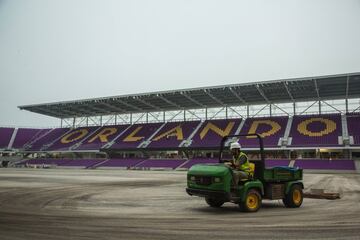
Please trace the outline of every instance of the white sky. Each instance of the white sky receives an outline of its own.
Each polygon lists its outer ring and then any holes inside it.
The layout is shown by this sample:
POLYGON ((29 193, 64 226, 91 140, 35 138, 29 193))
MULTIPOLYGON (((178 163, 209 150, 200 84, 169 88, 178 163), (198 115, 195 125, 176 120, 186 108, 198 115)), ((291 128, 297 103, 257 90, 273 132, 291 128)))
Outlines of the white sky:
POLYGON ((27 126, 40 126, 59 125, 60 120, 18 110, 17 106, 30 104, 154 91, 199 87, 285 78, 325 75, 360 71, 360 0, 314 0, 283 1, 255 0, 244 1, 234 0, 183 0, 179 1, 159 0, 128 0, 124 1, 88 0, 61 0, 56 1, 38 0, 0 0, 0 125, 27 126))

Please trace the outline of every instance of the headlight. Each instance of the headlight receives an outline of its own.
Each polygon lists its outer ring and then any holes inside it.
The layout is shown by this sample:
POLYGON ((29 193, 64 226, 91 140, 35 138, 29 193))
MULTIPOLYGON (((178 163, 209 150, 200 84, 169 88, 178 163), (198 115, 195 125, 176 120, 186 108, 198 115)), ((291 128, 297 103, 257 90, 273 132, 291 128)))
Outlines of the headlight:
POLYGON ((196 179, 195 176, 190 176, 190 180, 193 181, 197 180, 196 179))
POLYGON ((221 182, 221 178, 219 177, 215 177, 214 180, 215 183, 220 183, 221 182))

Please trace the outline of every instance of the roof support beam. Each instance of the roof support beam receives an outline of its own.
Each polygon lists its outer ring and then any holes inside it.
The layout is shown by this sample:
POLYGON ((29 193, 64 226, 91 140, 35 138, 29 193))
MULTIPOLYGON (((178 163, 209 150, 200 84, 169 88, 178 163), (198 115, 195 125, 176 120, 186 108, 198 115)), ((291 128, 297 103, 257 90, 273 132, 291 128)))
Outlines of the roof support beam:
POLYGON ((116 99, 117 103, 118 101, 119 103, 129 107, 136 110, 137 111, 143 112, 145 110, 143 109, 128 103, 120 99, 116 99))
POLYGON ((313 80, 315 86, 315 90, 317 94, 318 99, 320 102, 320 97, 319 90, 318 86, 317 81, 318 80, 314 79, 313 80))
MULTIPOLYGON (((170 121, 172 120, 176 117, 181 113, 184 111, 182 110, 178 110, 180 111, 176 111, 178 112, 172 116, 172 117, 167 120, 170 121)), ((165 121, 165 120, 164 119, 164 121, 165 121)))
POLYGON ((289 82, 285 81, 283 83, 286 90, 290 98, 294 103, 295 101, 295 100, 293 96, 290 91, 289 86, 288 88, 288 83, 289 82))
MULTIPOLYGON (((116 115, 116 118, 119 118, 123 121, 121 122, 124 123, 128 124, 130 121, 130 116, 126 115, 121 115, 120 114, 116 115)), ((118 119, 115 120, 117 121, 118 119)))
MULTIPOLYGON (((64 128, 68 127, 72 127, 72 123, 68 121, 71 119, 67 118, 66 120, 65 118, 60 120, 62 121, 61 125, 62 123, 61 127, 66 127, 64 128), (65 122, 66 125, 64 125, 65 122)), ((72 118, 71 120, 72 121, 72 118)))
POLYGON ((132 124, 135 124, 139 122, 144 116, 145 114, 146 116, 146 113, 142 113, 133 123, 132 114, 131 115, 131 120, 132 124))
POLYGON ((170 105, 171 105, 178 108, 182 108, 183 107, 167 99, 163 96, 162 95, 158 95, 159 98, 170 105))
POLYGON ((259 84, 254 85, 256 86, 256 88, 260 94, 268 104, 272 104, 271 103, 268 99, 263 91, 260 87, 259 84))
POLYGON ((284 113, 289 116, 290 114, 282 108, 275 104, 271 104, 270 107, 273 106, 278 109, 284 113))
POLYGON ((92 109, 88 110, 88 105, 82 105, 85 106, 85 110, 83 107, 76 105, 70 107, 70 111, 69 108, 62 108, 59 106, 57 107, 57 111, 66 114, 66 117, 71 118, 75 116, 78 117, 84 117, 90 115, 92 114, 88 112, 92 109), (80 112, 80 116, 79 114, 80 112))
POLYGON ((197 105, 201 107, 205 108, 207 107, 203 104, 194 99, 188 95, 184 92, 179 93, 189 100, 197 105))
MULTIPOLYGON (((105 122, 101 125, 106 125, 112 121, 114 120, 115 123, 115 121, 116 115, 112 115, 107 119, 105 119, 105 122)), ((104 120, 103 118, 102 120, 104 120)))
POLYGON ((239 116, 240 116, 240 117, 245 119, 246 118, 235 109, 233 107, 229 107, 230 110, 234 112, 239 116))
POLYGON ((134 99, 147 106, 158 110, 159 111, 161 111, 161 107, 160 109, 159 107, 149 103, 139 98, 134 98, 134 99))
POLYGON ((78 124, 79 126, 88 119, 85 117, 80 117, 77 119, 81 119, 77 122, 77 126, 78 124))
POLYGON ((115 111, 119 114, 123 114, 128 112, 123 110, 125 109, 123 109, 113 105, 106 102, 102 102, 101 104, 108 108, 110 108, 115 111))
POLYGON ((231 87, 229 87, 229 89, 234 96, 244 104, 247 105, 248 104, 235 90, 231 87))
POLYGON ((302 115, 304 113, 318 102, 319 101, 314 101, 313 103, 300 113, 297 115, 302 115))
MULTIPOLYGON (((71 118, 77 115, 78 113, 78 112, 71 110, 58 108, 59 109, 55 110, 44 109, 40 111, 45 111, 49 113, 55 114, 57 116, 61 115, 62 116, 66 116, 66 118, 71 118), (66 115, 63 114, 65 113, 66 115)), ((79 110, 82 112, 84 111, 79 110)))
POLYGON ((342 111, 330 104, 325 101, 322 101, 322 103, 326 104, 326 105, 340 113, 342 113, 342 111))
POLYGON ((349 76, 347 76, 346 85, 346 92, 345 99, 348 99, 349 87, 349 76))
POLYGON ((355 113, 356 111, 360 109, 360 106, 358 107, 351 112, 351 113, 355 113))
POLYGON ((156 116, 154 113, 150 112, 146 113, 149 115, 150 115, 159 122, 160 122, 160 117, 161 113, 156 116))
POLYGON ((91 109, 99 112, 99 114, 112 114, 108 111, 107 111, 103 108, 102 108, 92 105, 88 105, 87 107, 91 109))
MULTIPOLYGON (((66 112, 73 114, 70 117, 77 115, 79 114, 77 113, 81 113, 82 115, 80 116, 87 116, 92 115, 92 109, 88 107, 90 106, 86 104, 80 106, 79 105, 75 105, 70 108, 73 110, 69 110, 65 109, 65 111, 68 111, 66 112)), ((60 110, 58 111, 64 111, 62 110, 58 109, 60 110)))
POLYGON ((204 92, 212 99, 219 104, 223 106, 225 106, 225 105, 222 101, 218 99, 212 94, 211 94, 209 90, 205 89, 204 88, 204 92))
POLYGON ((92 121, 94 125, 99 125, 99 120, 93 118, 97 118, 95 117, 89 117, 88 120, 92 121))
POLYGON ((41 114, 49 115, 54 117, 58 117, 62 118, 66 116, 62 114, 63 110, 59 111, 55 111, 47 109, 43 108, 45 109, 41 109, 35 108, 37 109, 33 109, 33 111, 41 114))
POLYGON ((189 113, 195 117, 201 120, 201 117, 198 116, 195 111, 189 110, 184 110, 184 112, 188 112, 189 113))
POLYGON ((223 107, 219 110, 214 114, 213 114, 211 118, 209 118, 210 120, 214 119, 217 115, 225 109, 225 107, 223 107))
POLYGON ((268 106, 270 105, 268 104, 263 107, 257 112, 253 115, 250 117, 253 118, 255 117, 268 106))
POLYGON ((348 110, 348 99, 349 85, 349 75, 347 76, 346 85, 346 92, 345 99, 346 109, 346 113, 350 112, 348 110))

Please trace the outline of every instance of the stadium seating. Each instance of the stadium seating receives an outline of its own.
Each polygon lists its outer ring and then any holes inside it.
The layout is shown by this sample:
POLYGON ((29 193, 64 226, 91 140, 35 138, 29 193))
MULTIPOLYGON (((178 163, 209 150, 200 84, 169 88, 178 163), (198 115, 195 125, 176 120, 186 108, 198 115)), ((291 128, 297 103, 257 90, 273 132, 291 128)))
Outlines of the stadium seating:
POLYGON ((213 159, 209 158, 209 159, 196 158, 194 159, 188 160, 185 164, 180 167, 182 168, 189 169, 191 167, 196 164, 212 164, 217 163, 220 161, 217 159, 213 159))
POLYGON ((102 162, 106 161, 106 159, 70 159, 66 158, 62 159, 52 158, 40 158, 36 159, 30 159, 22 162, 16 165, 28 165, 49 166, 70 167, 85 168, 89 168, 96 165, 101 163, 102 162))
POLYGON ((8 146, 10 142, 12 135, 14 131, 14 128, 0 128, 0 149, 4 149, 8 148, 8 146))
POLYGON ((65 151, 69 150, 69 146, 70 147, 77 143, 85 140, 93 134, 99 127, 83 127, 81 128, 77 128, 72 130, 64 135, 60 136, 62 137, 58 139, 51 145, 46 149, 50 151, 54 150, 61 151, 65 151))
POLYGON ((39 158, 35 159, 30 159, 22 162, 16 165, 60 165, 65 164, 70 161, 73 161, 70 159, 65 159, 47 158, 39 158))
POLYGON ((48 132, 41 136, 30 146, 25 150, 32 151, 38 151, 46 149, 46 145, 51 144, 51 143, 59 138, 70 130, 69 128, 57 128, 48 132))
MULTIPOLYGON (((252 118, 246 119, 243 127, 240 133, 243 134, 255 133, 259 133, 263 137, 263 141, 264 145, 268 148, 273 147, 278 147, 279 139, 284 136, 285 131, 288 119, 288 117, 273 117, 271 118, 252 118)), ((242 147, 249 148, 259 148, 259 143, 257 137, 248 137, 242 137, 239 141, 242 147)))
POLYGON ((358 114, 348 114, 347 116, 347 120, 348 132, 350 136, 352 136, 354 141, 353 144, 359 146, 360 144, 360 115, 358 114))
POLYGON ((290 133, 290 137, 292 138, 291 146, 296 147, 324 147, 339 146, 338 136, 342 136, 341 114, 330 114, 328 115, 299 116, 294 116, 290 133))
POLYGON ((118 125, 116 126, 109 126, 103 127, 94 132, 91 137, 82 142, 82 144, 78 147, 74 149, 78 150, 98 150, 105 146, 106 144, 111 142, 119 135, 128 127, 131 125, 118 125))
POLYGON ((151 143, 146 147, 149 148, 155 148, 159 149, 164 148, 177 148, 182 141, 187 139, 196 128, 199 125, 200 121, 190 121, 188 122, 170 122, 165 125, 156 135, 151 139, 151 143))
POLYGON ((104 161, 107 161, 104 159, 75 159, 73 160, 57 164, 58 166, 65 167, 74 167, 89 168, 94 166, 104 161))
POLYGON ((174 169, 186 162, 186 160, 180 159, 150 159, 146 160, 137 165, 136 164, 136 168, 165 168, 174 169))
POLYGON ((140 163, 146 160, 147 159, 110 159, 106 161, 105 161, 97 166, 97 168, 130 168, 134 167, 140 163))
POLYGON ((356 170, 354 161, 352 160, 339 160, 309 159, 299 159, 295 161, 294 167, 298 167, 304 169, 312 169, 317 170, 321 169, 326 170, 356 170))
MULTIPOLYGON (((187 160, 185 159, 146 159, 140 158, 118 159, 71 159, 63 158, 65 159, 47 158, 40 158, 36 159, 30 159, 16 164, 19 166, 33 166, 35 165, 40 167, 45 166, 54 166, 68 168, 68 167, 79 168, 121 168, 152 169, 188 169, 196 164, 214 164, 218 163, 218 159, 212 158, 196 158, 187 160)), ((352 171, 356 171, 354 160, 342 159, 331 160, 325 159, 296 159, 294 165, 295 169, 297 167, 308 170, 329 170, 352 171)), ((291 160, 287 159, 267 159, 264 165, 268 168, 280 166, 289 166, 291 160)))
POLYGON ((238 128, 241 122, 241 119, 226 119, 221 120, 208 120, 203 123, 201 127, 197 132, 192 139, 192 143, 191 143, 190 147, 195 148, 211 148, 215 147, 218 148, 220 144, 221 140, 224 136, 234 134, 238 128))
MULTIPOLYGON (((223 136, 239 132, 243 134, 256 132, 262 134, 265 148, 279 148, 279 139, 284 136, 289 117, 268 117, 266 118, 252 118, 246 119, 241 129, 241 119, 208 120, 203 122, 196 121, 182 122, 157 123, 109 126, 84 127, 73 129, 68 128, 40 129, 19 128, 14 135, 14 128, 0 128, 0 149, 7 149, 13 135, 15 136, 12 148, 30 151, 49 151, 98 150, 102 148, 123 149, 145 148, 152 149, 175 149, 180 146, 198 149, 218 148, 223 136)), ((329 114, 327 115, 316 115, 294 116, 290 130, 288 148, 299 148, 340 147, 338 138, 342 136, 342 123, 340 114, 329 114)), ((354 139, 353 145, 360 146, 360 114, 350 114, 346 117, 349 135, 354 139)), ((239 141, 244 148, 258 148, 258 142, 256 138, 242 137, 239 141)))
POLYGON ((23 149, 26 144, 32 141, 51 130, 52 129, 41 129, 23 128, 19 128, 16 135, 12 148, 17 149, 23 149))
POLYGON ((151 123, 147 124, 135 124, 133 125, 118 139, 115 142, 111 147, 111 148, 116 149, 124 149, 135 148, 139 146, 142 142, 146 140, 160 128, 163 124, 164 123, 151 123))

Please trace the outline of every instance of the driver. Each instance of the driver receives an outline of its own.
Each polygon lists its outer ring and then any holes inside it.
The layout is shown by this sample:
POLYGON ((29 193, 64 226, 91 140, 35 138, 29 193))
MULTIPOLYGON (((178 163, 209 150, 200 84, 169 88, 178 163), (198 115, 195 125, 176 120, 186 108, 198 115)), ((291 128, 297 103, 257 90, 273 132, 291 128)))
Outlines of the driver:
POLYGON ((229 164, 233 171, 233 179, 236 187, 238 184, 239 180, 244 179, 248 179, 249 175, 250 169, 249 163, 247 155, 243 152, 241 152, 241 146, 238 142, 235 142, 231 143, 230 148, 233 158, 229 163, 229 164))

